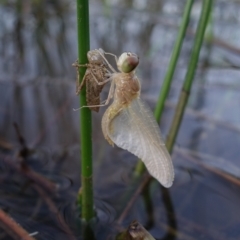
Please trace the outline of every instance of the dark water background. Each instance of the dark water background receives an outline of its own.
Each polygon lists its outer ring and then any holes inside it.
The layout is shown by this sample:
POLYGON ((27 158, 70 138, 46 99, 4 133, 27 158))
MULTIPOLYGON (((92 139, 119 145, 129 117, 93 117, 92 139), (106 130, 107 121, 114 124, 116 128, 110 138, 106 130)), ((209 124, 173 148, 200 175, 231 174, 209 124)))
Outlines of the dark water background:
MULTIPOLYGON (((71 109, 78 107, 79 101, 75 94, 75 70, 71 65, 77 57, 76 18, 75 1, 3 1, 0 6, 0 146, 0 207, 10 215, 30 233, 37 231, 36 239, 72 239, 82 239, 82 228, 75 204, 77 192, 80 186, 79 139, 79 112, 75 112, 71 109), (28 152, 24 163, 34 171, 56 183, 59 187, 56 191, 43 188, 13 167, 19 165, 15 158, 22 148, 14 123, 25 140, 28 152)), ((239 152, 240 140, 240 27, 240 1, 215 1, 213 13, 213 25, 207 30, 215 35, 211 42, 205 42, 202 49, 200 59, 191 94, 172 156, 176 174, 174 184, 169 190, 173 210, 170 215, 164 202, 164 193, 156 182, 152 182, 149 187, 151 209, 146 209, 141 194, 121 223, 116 224, 125 202, 121 200, 127 190, 133 188, 131 184, 131 172, 137 160, 133 155, 116 147, 112 148, 104 139, 101 130, 101 118, 105 108, 98 113, 93 113, 93 167, 94 201, 97 217, 91 226, 94 230, 95 239, 112 239, 134 219, 142 223, 156 239, 240 239, 240 193, 240 156, 239 152)), ((159 91, 166 71, 182 14, 185 1, 124 1, 90 1, 90 17, 91 49, 100 48, 118 55, 125 51, 131 51, 140 55, 140 64, 137 72, 142 84, 142 98, 153 108, 157 100, 159 91)), ((188 32, 184 42, 171 90, 160 125, 164 137, 166 137, 185 75, 197 23, 201 7, 201 1, 195 1, 188 32)), ((0 240, 11 238, 0 228, 0 240)), ((108 86, 102 94, 102 99, 107 98, 108 86)))

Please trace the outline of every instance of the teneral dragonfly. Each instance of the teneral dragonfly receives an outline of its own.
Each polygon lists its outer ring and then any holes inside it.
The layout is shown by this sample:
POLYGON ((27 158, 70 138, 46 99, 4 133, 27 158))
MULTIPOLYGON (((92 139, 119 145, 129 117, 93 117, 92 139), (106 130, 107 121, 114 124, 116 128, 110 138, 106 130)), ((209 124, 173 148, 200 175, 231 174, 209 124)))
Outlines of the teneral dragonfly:
POLYGON ((140 98, 140 83, 135 73, 135 69, 139 63, 139 59, 136 54, 128 52, 121 55, 118 60, 116 56, 115 56, 118 68, 120 72, 114 72, 108 80, 112 80, 108 98, 105 104, 108 104, 110 99, 113 98, 113 102, 107 109, 102 118, 102 130, 105 138, 112 146, 115 144, 120 147, 129 151, 141 159, 145 164, 150 174, 155 178, 165 187, 169 187, 172 185, 174 177, 174 171, 172 161, 167 149, 161 136, 160 130, 151 110, 140 98))
POLYGON ((100 103, 100 94, 103 88, 107 81, 105 81, 107 78, 107 74, 110 73, 109 66, 111 65, 106 64, 106 60, 102 57, 104 53, 102 49, 97 49, 89 51, 88 50, 87 56, 89 63, 87 64, 79 64, 76 62, 72 65, 78 68, 81 67, 87 67, 87 69, 82 81, 80 85, 79 80, 79 73, 78 75, 76 85, 76 93, 78 96, 80 92, 85 84, 86 84, 86 96, 87 106, 93 111, 94 111, 98 112, 100 103))

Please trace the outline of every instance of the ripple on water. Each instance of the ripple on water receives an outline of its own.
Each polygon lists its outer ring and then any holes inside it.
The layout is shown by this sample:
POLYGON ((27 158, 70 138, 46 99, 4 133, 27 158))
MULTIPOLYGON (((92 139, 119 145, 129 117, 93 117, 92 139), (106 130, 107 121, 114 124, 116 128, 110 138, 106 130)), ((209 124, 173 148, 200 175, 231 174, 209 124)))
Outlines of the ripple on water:
POLYGON ((105 201, 98 199, 95 198, 94 203, 95 201, 95 210, 98 218, 100 222, 107 224, 112 224, 115 219, 116 215, 116 211, 115 210, 110 204, 105 201))

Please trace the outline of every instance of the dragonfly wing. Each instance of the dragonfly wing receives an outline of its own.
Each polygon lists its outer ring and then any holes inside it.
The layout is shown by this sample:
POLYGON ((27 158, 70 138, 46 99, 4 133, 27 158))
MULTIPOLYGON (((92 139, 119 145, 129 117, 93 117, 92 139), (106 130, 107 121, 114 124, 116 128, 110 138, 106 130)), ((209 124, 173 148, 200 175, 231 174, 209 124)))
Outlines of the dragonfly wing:
POLYGON ((138 98, 135 98, 127 107, 122 109, 117 115, 110 123, 109 130, 108 134, 112 141, 118 146, 129 151, 141 159, 145 163, 146 167, 151 175, 159 181, 163 186, 167 187, 171 187, 174 177, 174 171, 171 158, 161 136, 160 130, 156 121, 149 107, 138 98))

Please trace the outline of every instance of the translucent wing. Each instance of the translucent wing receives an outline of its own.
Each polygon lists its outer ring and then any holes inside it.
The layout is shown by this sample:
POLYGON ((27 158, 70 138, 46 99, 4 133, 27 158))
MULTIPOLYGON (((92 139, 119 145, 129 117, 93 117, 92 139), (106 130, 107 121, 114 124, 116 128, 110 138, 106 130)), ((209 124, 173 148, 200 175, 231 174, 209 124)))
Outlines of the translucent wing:
POLYGON ((174 177, 174 172, 171 158, 161 137, 160 130, 156 121, 153 116, 152 112, 147 105, 142 102, 138 97, 132 101, 127 107, 122 109, 117 115, 110 123, 108 130, 108 134, 111 140, 118 146, 129 151, 141 159, 145 164, 150 174, 160 182, 163 186, 167 187, 171 187, 174 177))

